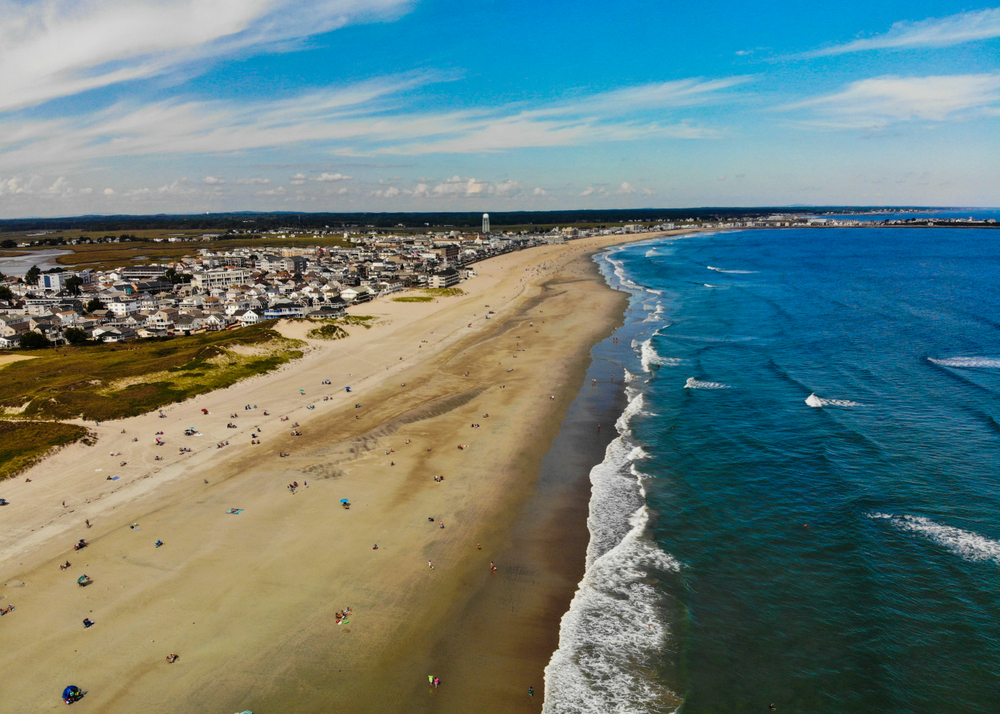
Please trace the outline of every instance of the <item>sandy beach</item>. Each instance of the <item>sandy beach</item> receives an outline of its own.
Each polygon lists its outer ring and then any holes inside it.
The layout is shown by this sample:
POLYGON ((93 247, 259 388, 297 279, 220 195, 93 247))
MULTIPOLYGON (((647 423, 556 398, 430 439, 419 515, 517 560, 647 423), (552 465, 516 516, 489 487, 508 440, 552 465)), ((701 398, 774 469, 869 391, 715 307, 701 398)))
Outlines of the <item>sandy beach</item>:
MULTIPOLYGON (((354 326, 343 341, 310 341, 306 356, 280 370, 148 415, 92 426, 100 437, 95 447, 73 444, 0 488, 10 505, 0 510, 0 607, 16 606, 0 620, 0 695, 5 713, 26 714, 60 708, 62 687, 75 684, 89 693, 76 707, 101 713, 206 712, 528 712, 541 710, 544 668, 558 641, 558 622, 582 573, 586 534, 586 493, 577 484, 539 492, 542 462, 584 380, 590 347, 619 325, 626 298, 604 285, 589 255, 615 243, 654 235, 591 238, 504 255, 475 266, 479 276, 461 284, 467 294, 426 303, 376 301, 351 310, 378 318, 371 329, 354 326), (71 546, 83 537, 90 545, 77 552, 71 546), (84 588, 76 583, 84 573, 94 581, 84 588), (335 613, 351 610, 340 625, 335 613)), ((280 331, 303 340, 309 324, 286 323, 280 331)))

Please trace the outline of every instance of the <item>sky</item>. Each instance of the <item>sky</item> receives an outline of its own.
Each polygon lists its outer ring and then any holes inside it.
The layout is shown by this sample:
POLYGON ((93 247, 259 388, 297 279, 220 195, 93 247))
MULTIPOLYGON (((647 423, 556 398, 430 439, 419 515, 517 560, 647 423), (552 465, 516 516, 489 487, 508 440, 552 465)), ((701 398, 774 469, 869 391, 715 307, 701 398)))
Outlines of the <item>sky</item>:
POLYGON ((713 206, 868 205, 1000 206, 1000 7, 920 0, 789 2, 618 0, 614 2, 520 0, 0 0, 0 217, 260 211, 486 211, 713 206))

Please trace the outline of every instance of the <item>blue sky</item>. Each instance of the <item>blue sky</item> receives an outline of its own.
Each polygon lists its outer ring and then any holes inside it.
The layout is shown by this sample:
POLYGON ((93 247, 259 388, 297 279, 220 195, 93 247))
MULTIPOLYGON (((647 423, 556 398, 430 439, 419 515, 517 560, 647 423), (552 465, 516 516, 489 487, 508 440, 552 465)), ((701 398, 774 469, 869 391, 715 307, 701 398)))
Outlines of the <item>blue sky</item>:
POLYGON ((633 0, 603 3, 423 0, 0 0, 0 217, 249 210, 336 211, 540 210, 574 208, 821 204, 1000 206, 1000 8, 947 2, 736 3, 730 2, 673 3, 633 0))

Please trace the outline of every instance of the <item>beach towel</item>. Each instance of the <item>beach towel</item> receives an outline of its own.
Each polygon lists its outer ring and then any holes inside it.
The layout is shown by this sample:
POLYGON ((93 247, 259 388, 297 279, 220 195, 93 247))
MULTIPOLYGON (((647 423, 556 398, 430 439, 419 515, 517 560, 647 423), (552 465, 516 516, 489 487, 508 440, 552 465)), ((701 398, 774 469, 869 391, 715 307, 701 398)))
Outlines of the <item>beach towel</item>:
POLYGON ((228 514, 237 515, 243 512, 243 509, 240 509, 232 508, 227 511, 228 514))

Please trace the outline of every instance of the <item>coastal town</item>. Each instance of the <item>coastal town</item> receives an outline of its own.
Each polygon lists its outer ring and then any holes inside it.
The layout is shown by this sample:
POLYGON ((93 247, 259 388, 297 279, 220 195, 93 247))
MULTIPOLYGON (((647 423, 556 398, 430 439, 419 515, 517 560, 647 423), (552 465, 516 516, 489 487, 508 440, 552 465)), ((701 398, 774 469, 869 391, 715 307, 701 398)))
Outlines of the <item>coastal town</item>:
MULTIPOLYGON (((673 221, 642 221, 602 227, 555 227, 546 231, 490 231, 487 213, 480 232, 451 230, 418 234, 380 230, 338 232, 328 229, 304 232, 324 245, 282 246, 287 236, 303 237, 303 231, 290 228, 195 235, 185 234, 150 239, 157 243, 213 243, 211 248, 191 246, 191 255, 169 262, 147 262, 105 269, 31 268, 21 275, 0 275, 0 349, 34 349, 47 346, 169 337, 240 328, 278 318, 335 319, 344 315, 348 306, 406 290, 451 288, 475 275, 475 263, 511 251, 594 236, 648 233, 678 229, 835 228, 870 226, 958 226, 995 227, 995 220, 932 218, 901 213, 875 222, 861 217, 771 213, 763 216, 730 217, 723 220, 694 217, 673 221), (254 247, 219 248, 227 239, 254 238, 254 247), (329 245, 331 236, 339 239, 339 245, 329 245)), ((71 247, 82 242, 126 243, 136 239, 128 234, 55 239, 47 231, 4 241, 6 249, 31 251, 45 246, 71 247)))

